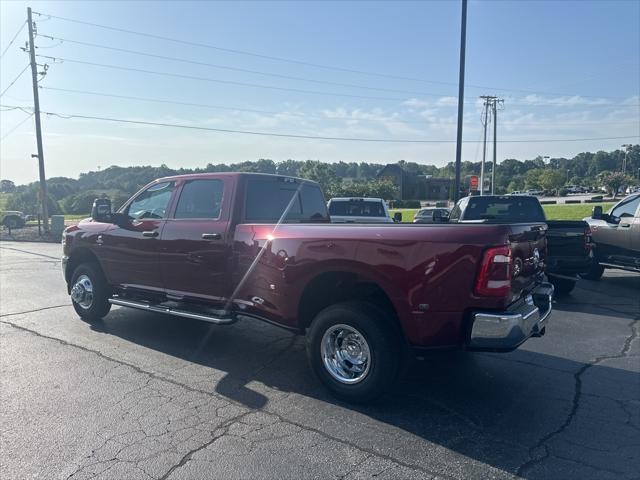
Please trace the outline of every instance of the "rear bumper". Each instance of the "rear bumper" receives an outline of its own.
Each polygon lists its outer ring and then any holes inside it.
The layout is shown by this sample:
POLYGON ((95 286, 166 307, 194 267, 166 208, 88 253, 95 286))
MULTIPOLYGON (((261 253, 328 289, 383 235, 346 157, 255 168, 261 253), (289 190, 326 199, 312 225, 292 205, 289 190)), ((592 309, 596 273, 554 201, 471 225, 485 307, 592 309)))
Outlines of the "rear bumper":
POLYGON ((568 276, 588 273, 593 262, 593 253, 591 250, 587 255, 580 257, 551 257, 547 259, 547 266, 546 271, 547 275, 563 275, 568 276))
POLYGON ((516 348, 531 336, 542 336, 552 310, 552 300, 554 288, 550 283, 541 283, 521 302, 504 312, 472 312, 471 319, 471 328, 467 346, 468 350, 499 351, 510 351, 516 348))

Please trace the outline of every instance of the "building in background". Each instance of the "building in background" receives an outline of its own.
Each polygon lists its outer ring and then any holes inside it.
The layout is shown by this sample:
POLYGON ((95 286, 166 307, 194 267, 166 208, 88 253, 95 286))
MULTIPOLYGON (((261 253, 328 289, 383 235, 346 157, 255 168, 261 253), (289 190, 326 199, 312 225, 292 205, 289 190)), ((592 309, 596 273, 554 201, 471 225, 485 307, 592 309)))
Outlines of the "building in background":
POLYGON ((422 175, 407 171, 397 164, 387 164, 380 172, 377 177, 380 178, 388 178, 392 180, 397 189, 395 200, 448 200, 453 186, 452 180, 448 178, 440 178, 429 175, 422 175))

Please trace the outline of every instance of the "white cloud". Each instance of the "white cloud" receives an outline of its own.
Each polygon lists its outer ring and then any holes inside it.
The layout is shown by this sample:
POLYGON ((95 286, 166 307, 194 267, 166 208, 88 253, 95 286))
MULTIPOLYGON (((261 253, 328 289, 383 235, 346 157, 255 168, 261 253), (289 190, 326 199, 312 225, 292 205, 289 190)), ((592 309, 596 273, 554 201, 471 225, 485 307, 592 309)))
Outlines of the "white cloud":
POLYGON ((403 102, 403 105, 413 108, 423 108, 428 106, 431 104, 427 101, 416 98, 412 98, 403 102))

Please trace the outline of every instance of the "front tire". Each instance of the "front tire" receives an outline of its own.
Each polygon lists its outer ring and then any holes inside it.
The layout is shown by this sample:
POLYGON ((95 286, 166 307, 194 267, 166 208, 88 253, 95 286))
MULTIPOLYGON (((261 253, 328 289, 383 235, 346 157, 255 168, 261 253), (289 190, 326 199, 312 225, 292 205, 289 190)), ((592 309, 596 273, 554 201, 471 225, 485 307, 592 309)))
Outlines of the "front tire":
POLYGON ((550 281, 554 287, 556 296, 562 296, 569 295, 574 289, 576 284, 576 280, 572 280, 550 276, 550 281))
POLYGON ((313 370, 323 384, 338 398, 349 402, 360 403, 374 400, 392 387, 399 375, 403 358, 400 334, 385 313, 373 305, 365 302, 346 302, 330 306, 321 311, 314 319, 307 333, 306 342, 308 359, 313 370))
POLYGON ((108 301, 109 297, 109 288, 103 274, 97 265, 90 263, 82 263, 74 271, 71 282, 71 294, 72 304, 77 314, 84 320, 92 323, 100 320, 110 311, 111 305, 108 301))
POLYGON ((581 274, 581 277, 588 280, 599 280, 602 276, 605 270, 603 266, 599 264, 594 261, 589 271, 585 274, 581 274))

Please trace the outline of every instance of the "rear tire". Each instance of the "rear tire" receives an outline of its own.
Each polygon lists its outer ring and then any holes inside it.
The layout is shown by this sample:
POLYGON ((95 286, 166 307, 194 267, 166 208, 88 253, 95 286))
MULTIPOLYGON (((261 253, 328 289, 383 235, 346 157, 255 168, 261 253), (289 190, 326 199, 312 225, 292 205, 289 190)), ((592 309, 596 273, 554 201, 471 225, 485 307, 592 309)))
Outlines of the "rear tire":
POLYGON ((576 280, 570 280, 562 278, 559 278, 551 276, 550 281, 554 286, 555 291, 554 292, 556 296, 564 296, 570 294, 574 289, 576 284, 576 280))
POLYGON ((349 402, 360 403, 374 400, 392 387, 398 378, 401 369, 403 357, 401 336, 386 314, 375 306, 365 302, 344 302, 327 307, 316 316, 307 332, 306 341, 308 360, 313 370, 323 384, 335 397, 349 402))
POLYGON ((72 304, 77 314, 84 320, 92 323, 101 320, 110 311, 111 305, 108 301, 110 294, 110 290, 102 272, 97 264, 89 263, 82 263, 74 270, 71 281, 71 294, 72 304))
POLYGON ((589 271, 585 274, 584 274, 579 275, 584 279, 591 280, 599 280, 602 276, 604 272, 605 268, 601 265, 595 262, 594 262, 591 267, 589 271))

